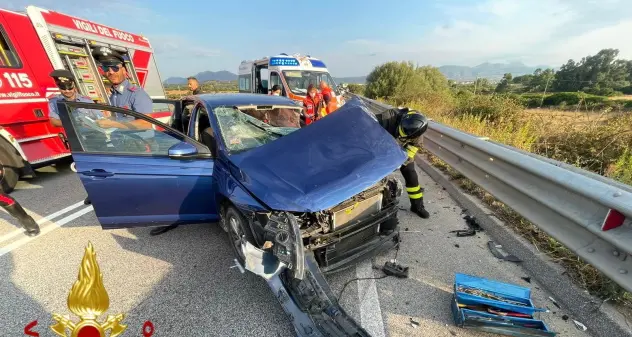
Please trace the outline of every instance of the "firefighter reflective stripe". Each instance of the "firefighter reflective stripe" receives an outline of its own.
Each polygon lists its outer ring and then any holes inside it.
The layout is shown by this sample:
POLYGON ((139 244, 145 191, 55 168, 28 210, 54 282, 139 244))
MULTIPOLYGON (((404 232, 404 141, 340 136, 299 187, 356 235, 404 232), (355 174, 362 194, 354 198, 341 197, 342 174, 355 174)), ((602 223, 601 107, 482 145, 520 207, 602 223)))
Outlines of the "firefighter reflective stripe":
POLYGON ((403 131, 401 127, 401 124, 398 128, 398 130, 400 137, 405 137, 407 136, 403 131))
POLYGON ((407 187, 406 189, 410 199, 419 199, 423 197, 423 191, 422 191, 420 186, 419 185, 415 187, 407 187))
POLYGON ((409 158, 414 158, 419 149, 418 148, 414 146, 409 145, 405 147, 409 158))

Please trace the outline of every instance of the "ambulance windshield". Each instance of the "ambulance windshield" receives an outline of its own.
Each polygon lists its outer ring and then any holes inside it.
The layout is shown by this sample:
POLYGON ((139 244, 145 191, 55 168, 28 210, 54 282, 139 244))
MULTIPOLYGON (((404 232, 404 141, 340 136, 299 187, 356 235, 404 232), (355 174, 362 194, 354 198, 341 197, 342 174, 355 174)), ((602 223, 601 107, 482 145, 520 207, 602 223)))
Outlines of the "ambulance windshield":
POLYGON ((324 80, 334 92, 337 95, 335 84, 329 73, 325 72, 306 71, 296 70, 285 70, 283 74, 291 92, 296 95, 306 96, 309 84, 313 84, 316 88, 320 89, 319 85, 321 80, 324 80))

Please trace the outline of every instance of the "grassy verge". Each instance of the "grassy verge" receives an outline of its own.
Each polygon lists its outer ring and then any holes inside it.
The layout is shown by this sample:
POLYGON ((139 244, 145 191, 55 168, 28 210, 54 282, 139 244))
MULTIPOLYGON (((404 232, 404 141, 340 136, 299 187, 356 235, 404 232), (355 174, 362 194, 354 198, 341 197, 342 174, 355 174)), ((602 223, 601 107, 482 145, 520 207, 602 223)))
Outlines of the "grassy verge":
MULTIPOLYGON (((424 102, 416 102, 408 105, 426 113, 435 121, 478 136, 487 137, 494 141, 498 142, 574 165, 628 184, 632 184, 632 119, 632 114, 598 113, 578 113, 541 109, 525 109, 504 98, 497 98, 480 96, 463 98, 452 106, 438 108, 434 106, 430 107, 424 102)), ((498 217, 541 251, 563 266, 574 281, 592 294, 632 309, 632 294, 627 292, 554 239, 443 162, 426 151, 430 163, 450 176, 463 190, 476 196, 491 208, 498 217)))

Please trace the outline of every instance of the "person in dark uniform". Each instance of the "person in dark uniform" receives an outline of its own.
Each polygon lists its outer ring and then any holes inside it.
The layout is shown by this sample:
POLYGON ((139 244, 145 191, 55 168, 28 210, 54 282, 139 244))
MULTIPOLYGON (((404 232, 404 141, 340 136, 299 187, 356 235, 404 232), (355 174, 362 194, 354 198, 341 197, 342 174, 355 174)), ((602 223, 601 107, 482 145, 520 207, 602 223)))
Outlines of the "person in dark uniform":
MULTIPOLYGON (((121 54, 107 47, 98 47, 93 50, 92 54, 95 59, 100 65, 106 77, 112 85, 111 92, 109 97, 111 105, 141 113, 146 114, 153 112, 153 103, 150 97, 144 89, 129 82, 127 78, 128 74, 124 65, 125 60, 121 54)), ((135 129, 147 129, 152 132, 153 125, 142 120, 125 115, 116 113, 113 119, 102 119, 96 122, 101 128, 135 129)), ((161 234, 177 227, 177 225, 158 227, 151 230, 149 234, 154 235, 161 234)))
MULTIPOLYGON (((88 97, 78 93, 76 89, 75 77, 69 70, 63 69, 58 69, 51 72, 49 76, 53 78, 57 86, 60 90, 61 94, 52 97, 49 101, 49 117, 51 125, 58 127, 63 127, 57 109, 57 102, 61 100, 90 103, 94 103, 94 101, 88 97)), ((96 120, 104 117, 99 110, 85 109, 79 109, 84 115, 96 120)))
MULTIPOLYGON (((0 207, 4 208, 10 215, 17 219, 20 224, 26 231, 26 235, 33 237, 40 233, 40 229, 38 225, 32 217, 26 213, 26 212, 18 202, 14 198, 9 195, 5 193, 0 189, 0 207)), ((0 175, 2 175, 2 169, 0 165, 0 175)))
MULTIPOLYGON (((54 80, 61 93, 53 97, 49 101, 49 119, 52 126, 59 127, 63 127, 57 109, 57 102, 61 100, 90 103, 94 103, 95 102, 88 97, 77 93, 75 77, 71 71, 64 69, 56 69, 49 74, 54 80)), ((78 109, 83 115, 92 119, 97 120, 104 117, 99 110, 83 109, 78 109)), ((89 198, 85 198, 84 204, 89 204, 90 202, 89 198)))
POLYGON ((420 138, 428 128, 428 121, 426 117, 419 112, 405 108, 395 108, 379 113, 374 113, 381 126, 389 132, 406 151, 408 155, 406 162, 399 168, 405 180, 406 189, 411 203, 411 211, 421 217, 425 219, 429 218, 429 213, 425 208, 423 202, 423 195, 424 189, 420 187, 418 176, 415 167, 414 157, 418 150, 417 144, 420 138))
MULTIPOLYGON (((148 114, 153 112, 153 103, 150 97, 144 89, 129 82, 127 78, 128 74, 124 65, 125 60, 121 54, 107 47, 97 47, 92 53, 95 59, 100 65, 106 77, 111 82, 111 92, 109 98, 111 105, 141 113, 148 114)), ((135 120, 133 117, 116 113, 113 119, 103 119, 98 121, 99 126, 105 128, 136 129, 151 129, 152 125, 142 120, 135 120)))

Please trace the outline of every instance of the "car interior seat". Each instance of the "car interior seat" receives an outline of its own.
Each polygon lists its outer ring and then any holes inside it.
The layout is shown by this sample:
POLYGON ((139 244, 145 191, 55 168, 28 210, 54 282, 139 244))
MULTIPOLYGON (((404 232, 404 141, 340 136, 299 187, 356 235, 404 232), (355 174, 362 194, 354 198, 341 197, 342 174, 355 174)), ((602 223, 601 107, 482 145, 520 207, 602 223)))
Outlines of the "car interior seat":
POLYGON ((215 157, 217 156, 217 142, 212 127, 209 126, 202 131, 201 137, 202 143, 208 147, 211 152, 212 156, 215 157))
POLYGON ((198 140, 200 141, 209 148, 213 156, 216 157, 217 149, 217 144, 213 129, 210 124, 208 114, 202 112, 199 117, 198 124, 198 140))

